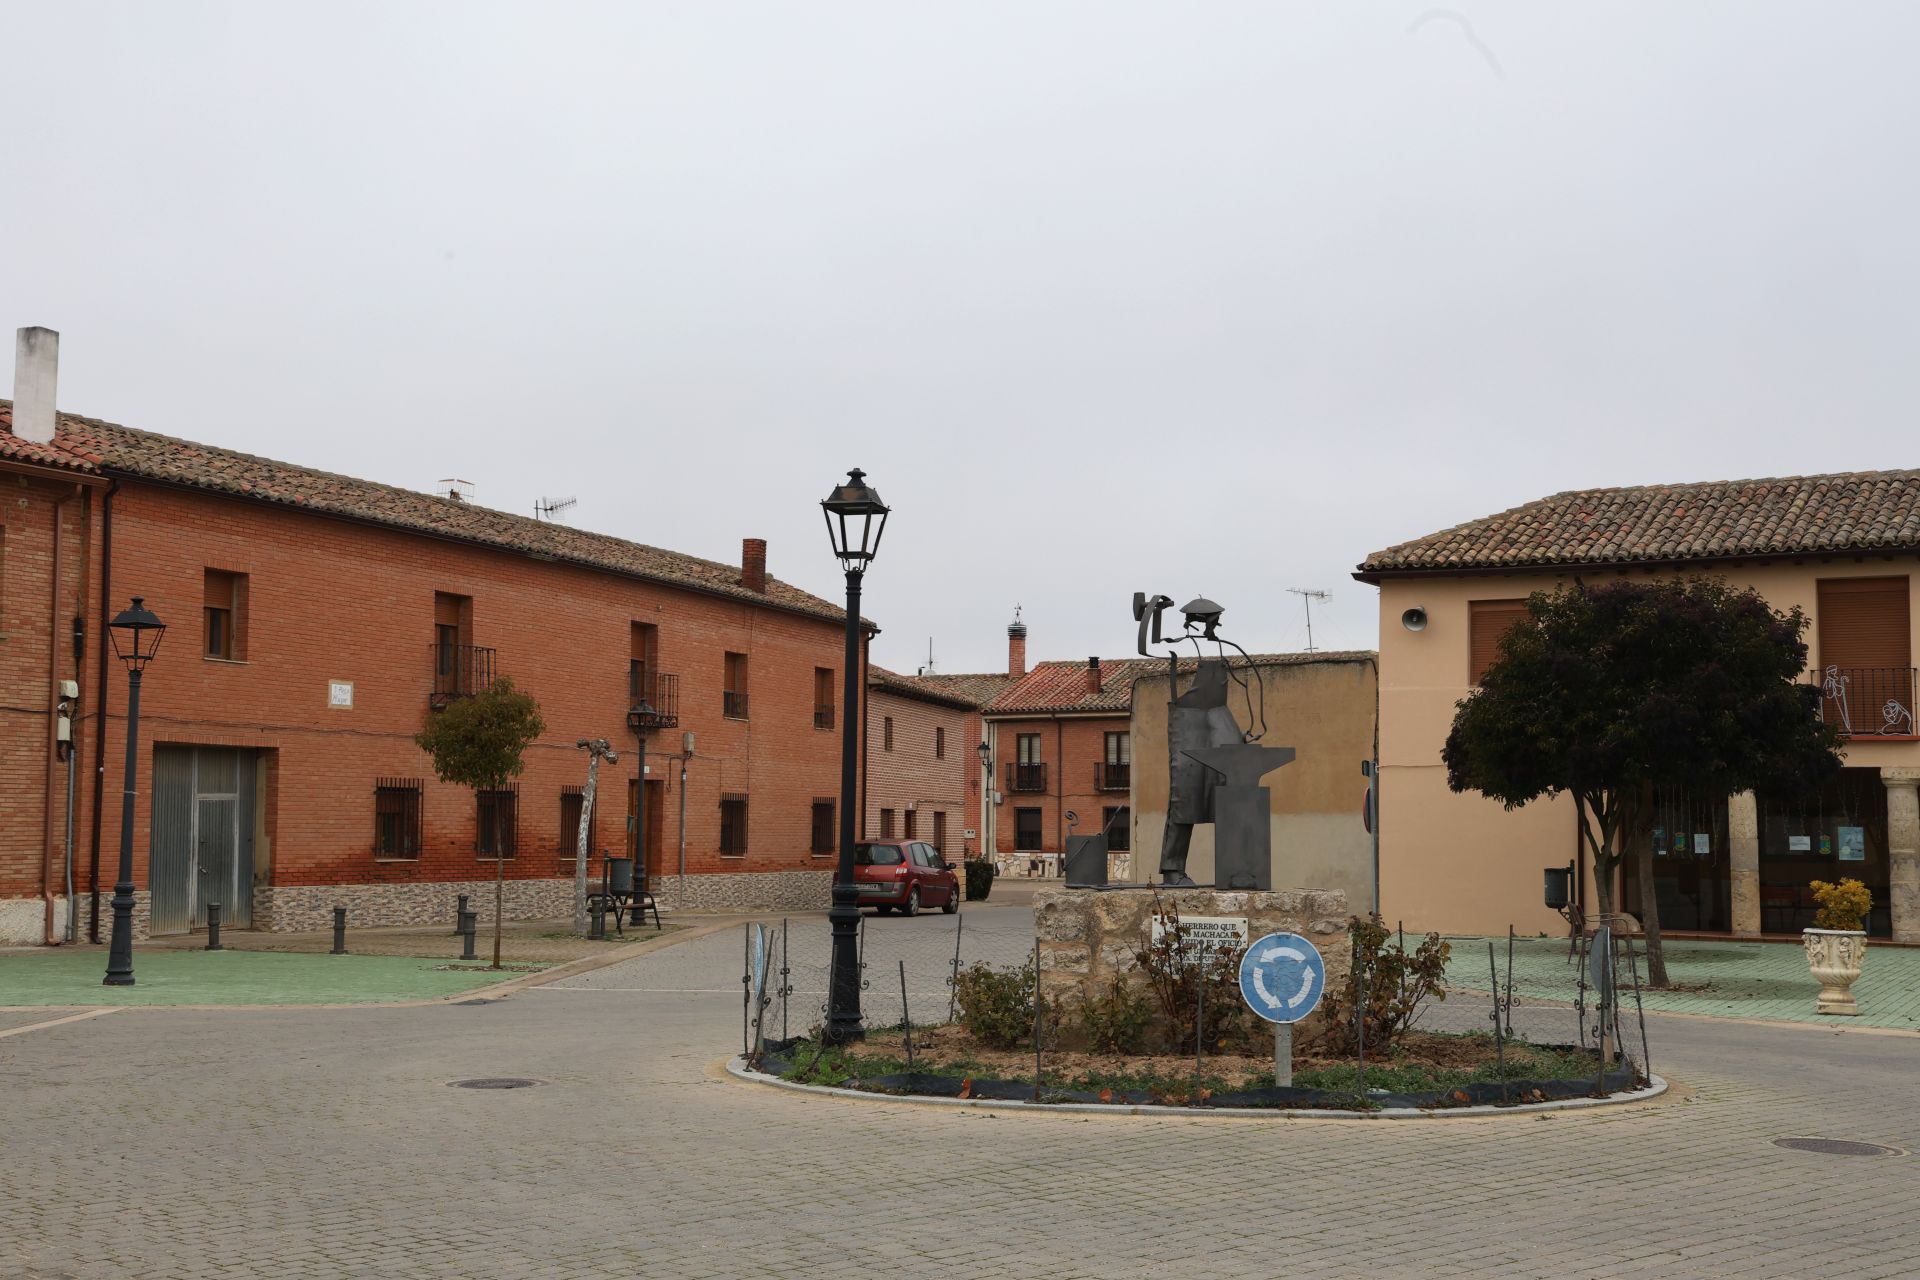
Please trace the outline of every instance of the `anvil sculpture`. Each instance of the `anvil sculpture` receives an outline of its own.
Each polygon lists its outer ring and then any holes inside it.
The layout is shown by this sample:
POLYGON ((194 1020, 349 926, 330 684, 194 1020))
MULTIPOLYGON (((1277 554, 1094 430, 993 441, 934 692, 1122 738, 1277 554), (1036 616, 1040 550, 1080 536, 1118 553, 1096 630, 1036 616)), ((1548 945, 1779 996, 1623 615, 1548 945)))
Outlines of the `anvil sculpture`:
POLYGON ((1221 779, 1210 789, 1215 829, 1215 885, 1221 889, 1266 891, 1272 888, 1271 855, 1270 790, 1260 782, 1268 774, 1294 761, 1295 748, 1236 743, 1188 750, 1182 753, 1221 779))

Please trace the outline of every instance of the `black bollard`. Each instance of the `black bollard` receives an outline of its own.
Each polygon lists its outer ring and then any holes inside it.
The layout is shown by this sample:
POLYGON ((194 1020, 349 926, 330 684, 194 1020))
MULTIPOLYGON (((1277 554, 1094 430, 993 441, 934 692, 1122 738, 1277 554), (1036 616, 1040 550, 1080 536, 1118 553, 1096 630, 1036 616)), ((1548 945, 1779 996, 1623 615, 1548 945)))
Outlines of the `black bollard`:
POLYGON ((334 906, 333 911, 334 918, 333 925, 333 942, 331 954, 341 955, 347 953, 345 937, 347 910, 346 906, 334 906))
POLYGON ((224 949, 220 941, 221 913, 221 904, 217 902, 208 902, 207 908, 208 940, 205 949, 209 951, 218 951, 224 949))
POLYGON ((463 939, 463 951, 460 958, 464 960, 477 960, 475 945, 477 929, 477 911, 466 910, 461 912, 459 931, 463 939))
POLYGON ((458 898, 455 935, 458 936, 463 931, 459 922, 468 911, 469 895, 459 894, 458 898))
POLYGON ((606 924, 604 905, 596 902, 590 913, 590 921, 589 940, 604 940, 606 936, 605 930, 606 924))

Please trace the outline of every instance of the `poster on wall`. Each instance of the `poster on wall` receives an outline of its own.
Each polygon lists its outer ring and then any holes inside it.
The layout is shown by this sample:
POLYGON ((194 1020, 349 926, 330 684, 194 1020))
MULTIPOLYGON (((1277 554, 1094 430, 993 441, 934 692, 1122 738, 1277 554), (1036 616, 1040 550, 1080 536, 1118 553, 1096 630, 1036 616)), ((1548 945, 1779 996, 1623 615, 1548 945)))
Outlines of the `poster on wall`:
POLYGON ((1832 835, 1823 833, 1819 838, 1819 854, 1822 856, 1831 856, 1833 852, 1832 835))
POLYGON ((1653 829, 1652 841, 1654 854, 1658 857, 1665 857, 1667 853, 1667 833, 1664 826, 1656 825, 1653 829))
POLYGON ((1711 850, 1711 837, 1709 833, 1693 833, 1693 852, 1696 857, 1701 858, 1709 857, 1711 850))
POLYGON ((1684 855, 1687 851, 1687 834, 1683 831, 1674 831, 1672 847, 1675 855, 1684 855))
POLYGON ((1842 826, 1838 827, 1839 862, 1864 862, 1865 858, 1864 828, 1859 826, 1842 826))
POLYGON ((1788 840, 1788 846, 1789 852, 1802 853, 1811 852, 1811 837, 1807 835, 1789 835, 1788 840))

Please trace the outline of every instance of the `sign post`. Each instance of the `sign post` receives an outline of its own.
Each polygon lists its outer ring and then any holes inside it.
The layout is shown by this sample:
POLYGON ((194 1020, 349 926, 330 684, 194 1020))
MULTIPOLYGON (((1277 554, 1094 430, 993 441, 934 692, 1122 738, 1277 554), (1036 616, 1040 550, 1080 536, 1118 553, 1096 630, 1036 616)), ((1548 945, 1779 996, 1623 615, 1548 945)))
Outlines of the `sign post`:
POLYGON ((1292 1083, 1292 1026, 1315 1010, 1325 990, 1325 962, 1312 942, 1291 932, 1276 932, 1261 937, 1248 947, 1240 964, 1239 985, 1245 1003, 1258 1016, 1274 1024, 1275 1085, 1288 1088, 1292 1083))

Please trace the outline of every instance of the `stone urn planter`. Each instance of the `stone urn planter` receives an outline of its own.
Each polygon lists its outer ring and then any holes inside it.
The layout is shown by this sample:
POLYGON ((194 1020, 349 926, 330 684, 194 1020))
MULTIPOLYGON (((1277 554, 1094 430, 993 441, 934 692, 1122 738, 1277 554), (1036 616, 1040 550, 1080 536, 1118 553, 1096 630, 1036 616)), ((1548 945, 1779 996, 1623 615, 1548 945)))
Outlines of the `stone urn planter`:
POLYGON ((1803 940, 1812 974, 1822 984, 1817 1004, 1817 1012, 1824 1015, 1853 1016, 1859 1013, 1851 988, 1862 972, 1867 936, 1864 931, 1808 928, 1803 931, 1803 940))

